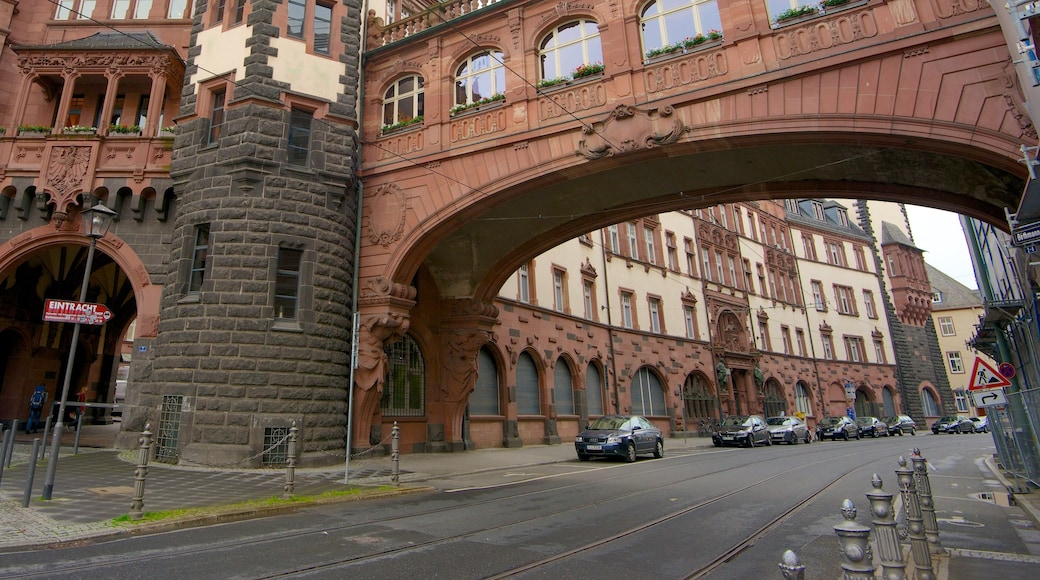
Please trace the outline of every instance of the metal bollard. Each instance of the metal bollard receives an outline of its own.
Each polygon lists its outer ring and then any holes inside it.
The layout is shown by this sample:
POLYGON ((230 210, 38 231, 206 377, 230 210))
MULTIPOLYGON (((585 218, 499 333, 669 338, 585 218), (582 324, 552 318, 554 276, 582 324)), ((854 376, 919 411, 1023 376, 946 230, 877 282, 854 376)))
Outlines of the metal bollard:
POLYGON ((296 452, 298 437, 298 429, 294 420, 289 431, 288 451, 286 470, 286 478, 282 498, 289 499, 293 497, 294 491, 294 481, 296 461, 296 452))
POLYGON ((934 555, 945 553, 939 537, 938 526, 928 471, 927 460, 921 456, 920 448, 913 448, 910 457, 913 464, 914 475, 920 501, 925 536, 927 540, 930 553, 934 555))
MULTIPOLYGON (((47 441, 51 430, 52 418, 50 415, 48 415, 45 422, 45 426, 43 435, 42 440, 47 441)), ((44 445, 43 451, 41 452, 40 459, 45 460, 49 449, 48 445, 44 445)))
POLYGON ((11 434, 5 451, 4 452, 3 460, 6 467, 10 467, 11 465, 16 436, 18 428, 18 420, 14 419, 12 422, 12 426, 10 430, 11 434))
POLYGON ((83 413, 78 413, 77 415, 74 441, 74 445, 73 454, 78 455, 80 437, 82 428, 82 423, 83 413))
POLYGON ((881 576, 883 580, 904 580, 906 576, 902 550, 893 507, 893 494, 883 491, 881 478, 875 473, 872 478, 871 483, 874 490, 865 494, 870 504, 875 541, 882 570, 881 576))
POLYGON ((905 536, 909 538, 916 571, 914 576, 918 580, 933 580, 935 576, 932 567, 931 557, 924 532, 923 519, 918 497, 913 469, 908 467, 906 459, 900 456, 898 462, 900 467, 895 470, 899 483, 904 505, 906 522, 906 532, 905 536))
POLYGON ((399 485, 399 432, 400 430, 396 421, 395 421, 392 430, 391 459, 391 481, 393 485, 399 485))
POLYGON ((36 459, 40 449, 41 441, 39 438, 34 438, 31 452, 30 461, 28 465, 26 483, 23 495, 22 508, 28 507, 30 502, 34 480, 36 464, 36 459))
MULTIPOLYGON (((14 435, 14 430, 3 430, 3 436, 2 443, 0 443, 0 482, 2 482, 3 473, 5 468, 8 443, 9 439, 13 439, 14 435)), ((4 428, 0 425, 0 431, 4 428)))
POLYGON ((841 511, 845 521, 833 528, 839 539, 839 551, 843 561, 841 566, 844 571, 843 579, 848 580, 871 580, 875 578, 872 557, 872 553, 869 542, 870 528, 855 521, 857 511, 851 499, 845 499, 842 503, 841 511))
POLYGON ((778 565, 781 570, 781 574, 785 580, 804 580, 805 566, 801 564, 799 559, 795 553, 791 550, 786 550, 783 555, 781 563, 778 565))
POLYGON ((134 495, 129 514, 130 519, 134 521, 143 517, 143 501, 149 456, 152 443, 152 434, 150 430, 150 424, 146 424, 145 428, 139 440, 139 452, 137 466, 135 470, 134 495))

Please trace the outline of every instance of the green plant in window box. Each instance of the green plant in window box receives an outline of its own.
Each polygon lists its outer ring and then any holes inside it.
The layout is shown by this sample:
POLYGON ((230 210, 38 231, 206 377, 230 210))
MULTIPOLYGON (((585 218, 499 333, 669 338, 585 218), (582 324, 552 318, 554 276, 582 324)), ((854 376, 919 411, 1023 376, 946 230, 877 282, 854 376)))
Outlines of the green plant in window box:
POLYGON ((504 100, 506 96, 502 93, 498 93, 490 97, 484 98, 469 104, 455 106, 450 109, 450 114, 454 114, 479 107, 486 104, 504 100))
POLYGON ((412 125, 419 124, 423 122, 423 116, 421 115, 406 120, 400 121, 391 125, 386 125, 382 127, 382 132, 385 133, 389 132, 405 127, 412 125))
POLYGON ((19 126, 18 129, 19 133, 47 133, 51 132, 52 128, 48 126, 42 125, 31 125, 25 124, 19 126))
POLYGON ((108 127, 108 132, 111 134, 134 134, 138 133, 142 130, 139 125, 129 125, 113 124, 108 127))
POLYGON ((796 8, 790 8, 778 14, 774 19, 774 23, 778 23, 802 17, 818 14, 819 10, 816 6, 803 5, 796 8))
POLYGON ((550 87, 568 82, 570 79, 563 77, 556 78, 550 79, 545 79, 538 82, 537 87, 542 88, 550 87))
POLYGON ((854 0, 822 0, 819 4, 820 8, 826 11, 826 8, 841 6, 849 3, 854 0))
POLYGON ((68 134, 87 134, 96 133, 96 127, 90 127, 75 125, 70 126, 63 128, 63 133, 68 134))
POLYGON ((174 126, 166 126, 168 127, 163 127, 159 130, 163 133, 167 133, 172 134, 175 132, 176 127, 174 126))
POLYGON ((602 73, 604 70, 604 64, 596 62, 598 63, 584 64, 579 66, 571 73, 571 78, 576 79, 583 78, 602 73))

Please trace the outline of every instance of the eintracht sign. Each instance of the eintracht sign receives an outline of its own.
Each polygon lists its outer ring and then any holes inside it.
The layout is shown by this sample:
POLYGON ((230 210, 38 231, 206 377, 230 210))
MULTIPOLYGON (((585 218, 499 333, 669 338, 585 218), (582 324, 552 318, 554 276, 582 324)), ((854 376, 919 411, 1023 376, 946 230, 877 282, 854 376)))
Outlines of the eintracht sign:
POLYGON ((63 322, 94 325, 102 325, 112 317, 112 313, 105 305, 101 304, 73 301, 48 299, 45 303, 45 308, 43 316, 43 321, 54 322, 63 322))

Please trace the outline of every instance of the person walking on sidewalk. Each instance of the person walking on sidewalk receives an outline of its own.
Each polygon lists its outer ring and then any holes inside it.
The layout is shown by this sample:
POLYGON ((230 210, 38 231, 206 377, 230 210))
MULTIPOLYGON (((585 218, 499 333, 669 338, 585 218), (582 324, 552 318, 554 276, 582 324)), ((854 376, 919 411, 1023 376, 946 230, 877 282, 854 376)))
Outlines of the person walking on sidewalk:
POLYGON ((47 400, 47 392, 44 384, 38 384, 30 397, 29 405, 30 411, 28 422, 26 423, 25 434, 36 433, 40 420, 42 410, 47 400))

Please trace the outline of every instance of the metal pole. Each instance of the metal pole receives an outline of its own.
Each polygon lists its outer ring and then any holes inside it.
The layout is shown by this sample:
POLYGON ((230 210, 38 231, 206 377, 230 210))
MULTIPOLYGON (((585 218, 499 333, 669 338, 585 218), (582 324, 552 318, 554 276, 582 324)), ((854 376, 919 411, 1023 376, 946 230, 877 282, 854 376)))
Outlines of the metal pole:
POLYGON ((915 566, 915 579, 920 580, 934 580, 935 576, 932 567, 931 555, 929 550, 924 532, 923 519, 916 487, 913 469, 908 467, 906 459, 900 456, 898 462, 900 467, 895 470, 898 480, 904 504, 907 529, 906 533, 910 540, 911 550, 915 566))
POLYGON ((18 426, 18 420, 14 419, 12 422, 12 427, 10 430, 10 437, 6 444, 2 455, 2 459, 5 467, 10 467, 12 460, 13 452, 18 426))
POLYGON ((139 441, 140 445, 137 466, 135 470, 134 495, 129 514, 130 519, 135 521, 139 519, 143 516, 143 499, 145 487, 145 480, 147 473, 147 469, 152 442, 152 434, 150 430, 150 424, 146 424, 145 429, 139 441))
POLYGON ((78 455, 79 444, 82 425, 83 412, 77 413, 76 428, 76 433, 74 441, 74 447, 73 454, 78 455))
POLYGON ((23 494, 22 507, 28 507, 31 497, 34 480, 36 465, 36 459, 40 449, 41 443, 41 438, 34 438, 31 454, 31 459, 28 466, 26 484, 23 494))
MULTIPOLYGON (((2 444, 0 444, 0 481, 1 483, 6 462, 6 458, 9 439, 13 439, 14 429, 11 429, 3 431, 3 437, 2 444)), ((2 429, 1 425, 0 429, 2 429)))
POLYGON ((391 481, 394 486, 399 485, 399 428, 396 420, 392 429, 391 463, 391 481))
MULTIPOLYGON (((52 497, 55 477, 64 425, 64 415, 71 384, 73 369, 81 326, 80 322, 76 322, 73 329, 59 409, 51 446, 51 458, 48 464, 43 489, 42 499, 49 501, 52 497)), ((79 298, 79 302, 85 302, 88 288, 97 240, 93 235, 90 240, 79 298)))
POLYGON ((349 476, 349 465, 351 454, 352 435, 354 408, 354 379, 355 371, 358 365, 358 351, 359 339, 358 335, 360 323, 360 314, 356 310, 357 306, 357 302, 356 298, 357 294, 355 281, 355 294, 353 322, 351 357, 351 367, 350 367, 347 403, 347 424, 346 429, 344 477, 343 483, 347 485, 349 476))
MULTIPOLYGON (((49 413, 45 422, 45 428, 42 439, 43 442, 47 442, 46 441, 51 428, 52 417, 49 413)), ((41 452, 40 459, 46 459, 48 449, 45 445, 41 452)))
POLYGON ((893 494, 882 490, 882 479, 875 472, 871 481, 874 490, 865 494, 870 503, 876 546, 882 570, 881 579, 886 580, 905 580, 905 567, 893 505, 893 494))
POLYGON ((927 461, 921 455, 920 448, 913 448, 910 458, 913 464, 915 482, 920 500, 925 535, 927 539, 930 553, 934 555, 945 553, 940 541, 938 526, 928 472, 927 461))
POLYGON ((286 469, 286 478, 283 490, 282 499, 289 499, 293 497, 294 491, 294 478, 295 472, 298 435, 298 429, 294 420, 289 432, 287 460, 286 469))

